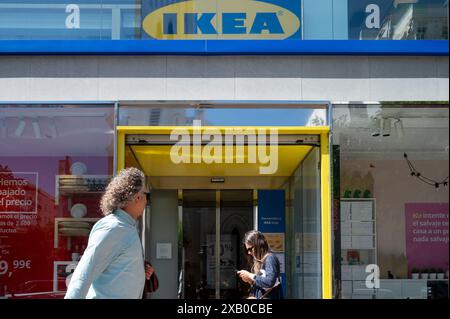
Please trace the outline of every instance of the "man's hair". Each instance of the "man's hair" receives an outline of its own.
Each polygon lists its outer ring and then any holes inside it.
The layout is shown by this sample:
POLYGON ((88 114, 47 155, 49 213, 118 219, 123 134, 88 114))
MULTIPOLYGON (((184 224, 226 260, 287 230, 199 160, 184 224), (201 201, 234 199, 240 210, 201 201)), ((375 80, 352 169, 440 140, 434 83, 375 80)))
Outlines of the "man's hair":
POLYGON ((100 204, 100 208, 104 216, 111 214, 117 209, 125 207, 133 198, 137 194, 145 188, 145 176, 143 172, 136 168, 131 167, 121 170, 111 181, 106 188, 105 192, 102 197, 100 204))

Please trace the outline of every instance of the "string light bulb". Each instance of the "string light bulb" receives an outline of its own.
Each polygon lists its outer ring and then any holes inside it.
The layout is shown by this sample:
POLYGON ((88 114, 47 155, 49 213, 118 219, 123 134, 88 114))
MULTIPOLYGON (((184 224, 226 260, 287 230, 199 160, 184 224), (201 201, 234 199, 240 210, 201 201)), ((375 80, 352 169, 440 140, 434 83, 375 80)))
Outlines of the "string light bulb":
POLYGON ((433 186, 437 189, 438 189, 442 186, 446 187, 448 186, 448 182, 449 176, 447 176, 444 180, 440 182, 427 177, 422 174, 416 169, 412 163, 408 158, 408 154, 404 153, 404 157, 407 163, 410 170, 410 176, 415 177, 419 180, 431 186, 433 186))

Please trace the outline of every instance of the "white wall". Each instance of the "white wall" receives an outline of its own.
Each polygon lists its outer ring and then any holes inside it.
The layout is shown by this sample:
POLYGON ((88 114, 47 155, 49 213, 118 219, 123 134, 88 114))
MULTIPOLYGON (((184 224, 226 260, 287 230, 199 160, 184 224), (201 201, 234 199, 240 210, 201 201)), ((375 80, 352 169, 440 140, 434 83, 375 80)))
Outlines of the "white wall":
MULTIPOLYGON (((341 161, 341 176, 343 172, 350 176, 356 171, 363 176, 370 170, 374 179, 374 190, 373 195, 376 200, 377 242, 378 263, 381 273, 381 278, 386 278, 387 271, 391 270, 397 278, 407 278, 407 266, 405 224, 405 203, 443 203, 448 202, 449 196, 448 188, 442 188, 438 190, 410 176, 410 171, 403 158, 390 160, 347 160, 341 161)), ((445 179, 449 171, 448 160, 429 160, 415 161, 414 165, 419 168, 426 175, 438 180, 445 179)), ((360 187, 360 184, 353 187, 360 187)))
POLYGON ((159 279, 159 287, 157 291, 149 296, 153 299, 177 299, 178 281, 179 276, 178 269, 178 195, 176 190, 172 191, 154 190, 151 197, 151 208, 146 221, 146 237, 147 239, 145 244, 146 256, 152 264, 159 279), (172 243, 172 259, 157 259, 156 247, 157 243, 172 243))
POLYGON ((129 57, 93 56, 47 56, 39 57, 15 56, 13 57, 0 57, 0 101, 84 101, 107 100, 320 100, 343 101, 426 101, 449 100, 448 82, 448 57, 308 56, 251 56, 221 57, 133 56, 129 57))

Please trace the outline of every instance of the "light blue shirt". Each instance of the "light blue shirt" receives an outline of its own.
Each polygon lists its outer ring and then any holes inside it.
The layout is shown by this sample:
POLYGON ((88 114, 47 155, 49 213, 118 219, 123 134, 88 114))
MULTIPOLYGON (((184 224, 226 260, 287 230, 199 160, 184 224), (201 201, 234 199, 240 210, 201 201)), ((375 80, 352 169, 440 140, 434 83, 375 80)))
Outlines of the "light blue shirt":
POLYGON ((94 226, 90 234, 88 245, 72 276, 65 299, 93 299, 97 298, 132 299, 141 299, 145 283, 145 275, 143 250, 136 226, 136 221, 125 211, 118 209, 113 213, 99 220, 94 226))

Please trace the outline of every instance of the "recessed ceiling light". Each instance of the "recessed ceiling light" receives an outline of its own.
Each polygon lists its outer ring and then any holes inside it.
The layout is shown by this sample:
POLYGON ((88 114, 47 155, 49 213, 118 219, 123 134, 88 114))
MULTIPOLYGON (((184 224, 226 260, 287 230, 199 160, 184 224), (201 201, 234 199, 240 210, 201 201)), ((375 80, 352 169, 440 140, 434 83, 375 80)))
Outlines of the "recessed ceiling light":
POLYGON ((381 134, 381 119, 377 117, 371 120, 371 135, 374 137, 380 136, 381 134))
POLYGON ((35 137, 37 139, 41 138, 41 133, 39 124, 38 119, 34 119, 32 122, 32 125, 35 137))
POLYGON ((382 135, 385 137, 387 137, 391 135, 391 130, 392 120, 390 118, 386 118, 382 120, 382 135))
POLYGON ((403 123, 401 119, 397 119, 395 123, 394 124, 395 130, 399 138, 403 138, 404 136, 404 128, 403 123))
POLYGON ((18 137, 21 137, 24 131, 26 124, 25 120, 22 118, 21 118, 17 127, 15 131, 15 135, 18 137))
POLYGON ((7 129, 6 120, 4 119, 0 119, 0 133, 1 138, 6 138, 7 136, 7 129))
POLYGON ((54 138, 56 138, 58 134, 55 122, 53 118, 50 119, 49 128, 51 133, 51 137, 54 138))

